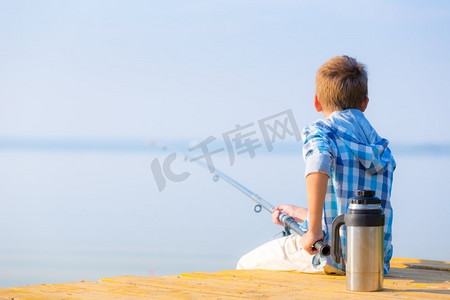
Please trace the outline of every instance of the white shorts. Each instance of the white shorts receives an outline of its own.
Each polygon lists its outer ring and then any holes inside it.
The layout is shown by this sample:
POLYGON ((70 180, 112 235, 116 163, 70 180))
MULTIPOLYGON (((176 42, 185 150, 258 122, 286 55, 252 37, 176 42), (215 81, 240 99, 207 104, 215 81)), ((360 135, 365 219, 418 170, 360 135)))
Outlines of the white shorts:
POLYGON ((300 242, 301 236, 297 234, 287 236, 273 240, 266 243, 246 254, 239 260, 236 269, 259 269, 274 270, 295 271, 307 273, 330 274, 343 274, 343 272, 329 265, 324 266, 317 269, 313 266, 312 261, 314 256, 307 253, 302 247, 300 242))

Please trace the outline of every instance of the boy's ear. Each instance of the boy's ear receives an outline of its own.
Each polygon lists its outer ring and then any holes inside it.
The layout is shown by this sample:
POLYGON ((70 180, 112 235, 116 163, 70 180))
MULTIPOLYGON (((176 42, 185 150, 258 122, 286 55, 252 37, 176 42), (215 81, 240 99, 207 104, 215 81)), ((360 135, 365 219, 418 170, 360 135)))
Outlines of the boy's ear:
POLYGON ((365 111, 367 107, 369 102, 369 98, 367 96, 364 100, 364 101, 361 106, 361 109, 359 109, 363 112, 365 111))
POLYGON ((317 112, 319 112, 323 111, 322 105, 320 103, 316 94, 314 97, 314 105, 317 112))

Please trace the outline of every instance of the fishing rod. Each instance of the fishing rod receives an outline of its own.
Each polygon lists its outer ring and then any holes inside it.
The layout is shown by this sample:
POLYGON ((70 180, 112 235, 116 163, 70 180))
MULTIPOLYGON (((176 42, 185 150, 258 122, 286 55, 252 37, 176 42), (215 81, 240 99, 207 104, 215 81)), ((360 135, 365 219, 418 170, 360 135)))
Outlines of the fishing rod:
MULTIPOLYGON (((235 180, 216 168, 214 168, 213 175, 213 179, 216 183, 220 178, 222 179, 243 193, 257 203, 254 208, 254 211, 257 213, 261 212, 262 208, 272 214, 275 207, 270 203, 235 180)), ((279 218, 280 222, 285 226, 285 230, 282 234, 286 236, 289 235, 291 230, 302 236, 305 234, 305 231, 300 228, 300 226, 292 217, 280 212, 279 218)), ((313 248, 318 250, 322 256, 326 256, 330 255, 330 245, 324 244, 322 240, 319 240, 314 243, 313 248)), ((181 154, 184 156, 185 160, 190 159, 190 156, 187 155, 162 143, 155 141, 151 140, 150 143, 151 146, 158 146, 164 150, 171 149, 171 150, 181 154)), ((196 162, 204 168, 209 169, 208 165, 202 162, 197 160, 196 162)))

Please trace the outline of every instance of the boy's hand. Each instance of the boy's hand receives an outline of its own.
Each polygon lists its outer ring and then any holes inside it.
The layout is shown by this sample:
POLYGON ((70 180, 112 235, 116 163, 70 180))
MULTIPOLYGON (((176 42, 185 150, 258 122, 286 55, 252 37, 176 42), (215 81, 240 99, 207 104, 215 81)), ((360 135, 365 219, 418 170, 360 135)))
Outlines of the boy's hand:
POLYGON ((323 232, 322 232, 315 234, 310 231, 307 231, 302 237, 300 241, 302 246, 305 251, 311 255, 318 253, 318 249, 313 249, 314 243, 318 241, 319 240, 323 239, 323 232))
POLYGON ((307 209, 300 207, 292 205, 280 205, 275 208, 272 212, 272 217, 273 223, 279 225, 283 226, 283 225, 279 220, 279 216, 281 212, 281 211, 285 214, 292 217, 296 222, 303 223, 307 216, 307 209))

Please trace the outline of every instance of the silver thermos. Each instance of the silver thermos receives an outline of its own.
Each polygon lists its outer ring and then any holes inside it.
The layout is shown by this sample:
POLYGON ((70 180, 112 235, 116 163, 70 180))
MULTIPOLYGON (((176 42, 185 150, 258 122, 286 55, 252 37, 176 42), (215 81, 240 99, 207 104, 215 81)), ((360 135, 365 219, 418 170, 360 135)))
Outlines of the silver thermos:
POLYGON ((340 244, 339 230, 342 225, 346 225, 346 238, 347 248, 346 275, 347 289, 353 291, 377 291, 382 290, 383 286, 384 247, 384 229, 385 217, 382 210, 381 204, 381 200, 375 196, 375 191, 369 190, 358 190, 353 198, 350 199, 347 213, 339 216, 334 219, 332 225, 332 258, 336 263, 340 263, 342 255, 340 244))

